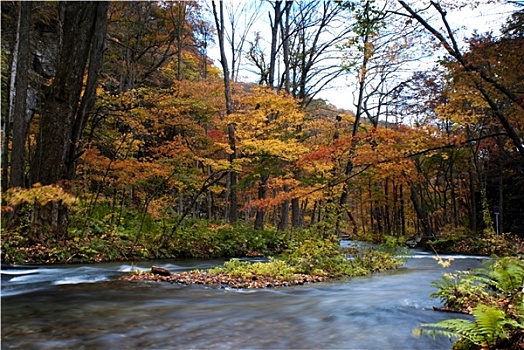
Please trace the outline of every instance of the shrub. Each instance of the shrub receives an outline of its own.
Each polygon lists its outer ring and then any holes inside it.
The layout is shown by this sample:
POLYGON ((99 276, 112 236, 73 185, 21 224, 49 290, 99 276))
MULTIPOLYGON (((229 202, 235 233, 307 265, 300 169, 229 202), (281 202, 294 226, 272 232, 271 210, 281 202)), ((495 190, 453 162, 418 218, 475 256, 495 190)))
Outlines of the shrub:
POLYGON ((307 239, 302 242, 296 243, 283 257, 301 273, 308 274, 335 275, 333 276, 346 275, 350 275, 352 267, 350 262, 346 258, 341 249, 338 243, 332 240, 314 239, 307 239))
POLYGON ((290 265, 285 261, 277 259, 271 259, 267 262, 257 262, 241 261, 237 259, 232 259, 224 263, 224 265, 209 270, 209 272, 215 274, 224 273, 232 277, 247 279, 251 279, 257 276, 261 276, 273 278, 279 280, 290 280, 296 273, 296 269, 290 265))

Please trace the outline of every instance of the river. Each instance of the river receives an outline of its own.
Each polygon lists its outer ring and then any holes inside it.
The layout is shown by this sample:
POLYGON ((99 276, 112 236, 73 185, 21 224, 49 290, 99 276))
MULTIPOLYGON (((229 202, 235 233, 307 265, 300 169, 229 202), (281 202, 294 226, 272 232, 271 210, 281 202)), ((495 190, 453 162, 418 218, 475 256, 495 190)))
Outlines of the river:
MULTIPOLYGON (((134 283, 118 281, 118 277, 137 269, 149 269, 153 262, 144 262, 135 265, 110 263, 91 265, 31 266, 2 266, 1 333, 3 349, 247 349, 451 349, 452 341, 446 337, 415 336, 412 331, 421 323, 435 322, 456 315, 435 311, 432 306, 440 306, 439 301, 428 297, 436 289, 429 284, 440 277, 444 272, 479 267, 483 258, 467 256, 443 256, 455 258, 450 267, 444 269, 427 253, 415 250, 402 268, 366 277, 276 289, 248 290, 220 289, 201 286, 186 286, 145 282, 134 283)), ((217 265, 220 261, 191 261, 154 262, 174 272, 197 268, 202 269, 217 265)))

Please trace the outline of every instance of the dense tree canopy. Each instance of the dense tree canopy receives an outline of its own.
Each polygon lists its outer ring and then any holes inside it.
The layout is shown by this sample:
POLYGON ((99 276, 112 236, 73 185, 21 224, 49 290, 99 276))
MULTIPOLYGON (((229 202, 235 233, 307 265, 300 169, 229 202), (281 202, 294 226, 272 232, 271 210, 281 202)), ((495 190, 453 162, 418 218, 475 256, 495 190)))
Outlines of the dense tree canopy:
POLYGON ((425 6, 400 0, 383 2, 370 0, 357 2, 305 1, 271 1, 260 8, 212 1, 209 5, 197 1, 159 2, 2 2, 2 189, 2 221, 6 229, 26 237, 29 244, 91 236, 98 237, 125 226, 126 211, 141 219, 133 231, 133 246, 146 239, 166 248, 189 218, 214 222, 248 222, 258 229, 273 227, 285 230, 314 227, 322 232, 382 239, 388 235, 436 244, 461 239, 491 239, 504 232, 524 236, 524 32, 523 27, 524 9, 516 3, 499 32, 475 32, 464 42, 460 42, 446 16, 452 5, 430 1, 425 6), (348 79, 347 98, 354 100, 354 111, 342 110, 317 97, 338 76, 348 79), (237 21, 244 15, 267 19, 266 28, 254 28, 252 21, 237 21), (258 75, 252 82, 240 79, 240 64, 258 75), (222 55, 215 63, 208 55, 208 48, 216 42, 222 55), (107 228, 99 231, 89 219, 104 211, 96 225, 107 228), (413 65, 436 55, 433 64, 413 65), (246 32, 234 23, 245 23, 246 32))

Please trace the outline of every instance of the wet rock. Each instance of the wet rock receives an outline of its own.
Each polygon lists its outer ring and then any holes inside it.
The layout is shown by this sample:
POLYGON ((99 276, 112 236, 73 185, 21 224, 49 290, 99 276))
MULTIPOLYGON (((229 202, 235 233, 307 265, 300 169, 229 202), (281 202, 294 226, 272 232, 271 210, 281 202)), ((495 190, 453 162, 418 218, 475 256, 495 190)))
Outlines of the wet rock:
POLYGON ((168 269, 160 267, 154 266, 151 267, 151 272, 154 274, 162 276, 170 276, 171 274, 171 273, 168 269))

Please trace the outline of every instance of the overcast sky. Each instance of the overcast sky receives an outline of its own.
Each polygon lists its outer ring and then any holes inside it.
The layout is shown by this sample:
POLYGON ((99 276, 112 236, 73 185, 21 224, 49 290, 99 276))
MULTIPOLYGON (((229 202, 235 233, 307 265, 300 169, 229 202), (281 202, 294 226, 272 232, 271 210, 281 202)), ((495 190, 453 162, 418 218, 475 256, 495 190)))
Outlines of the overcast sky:
MULTIPOLYGON (((467 7, 459 11, 449 11, 447 17, 453 29, 458 29, 457 38, 459 42, 463 42, 464 38, 469 37, 476 30, 481 33, 492 30, 496 33, 509 15, 514 11, 516 7, 505 2, 501 2, 493 4, 481 6, 474 10, 467 7)), ((334 81, 329 88, 321 92, 316 96, 326 100, 339 108, 354 110, 353 96, 355 77, 353 73, 348 73, 334 81)), ((267 27, 268 41, 270 37, 267 10, 266 13, 262 13, 258 24, 254 26, 253 31, 263 31, 267 27)), ((216 66, 220 67, 219 60, 218 40, 214 46, 210 48, 208 54, 215 62, 216 66)), ((241 80, 255 82, 257 81, 257 76, 245 70, 240 72, 241 80)), ((243 65, 247 65, 247 60, 242 57, 243 65)), ((247 39, 251 41, 255 34, 251 34, 247 39)), ((436 52, 435 60, 439 54, 436 52)), ((246 44, 245 49, 249 46, 246 44)))

